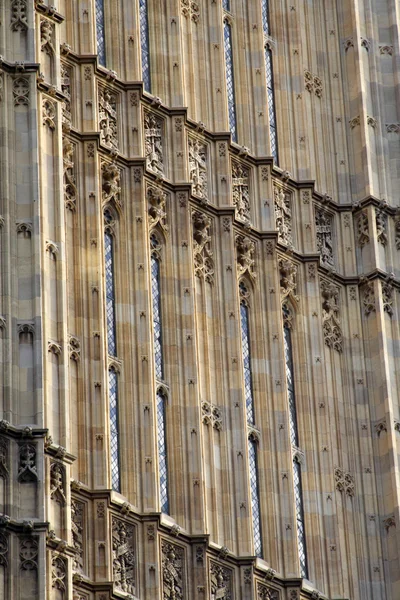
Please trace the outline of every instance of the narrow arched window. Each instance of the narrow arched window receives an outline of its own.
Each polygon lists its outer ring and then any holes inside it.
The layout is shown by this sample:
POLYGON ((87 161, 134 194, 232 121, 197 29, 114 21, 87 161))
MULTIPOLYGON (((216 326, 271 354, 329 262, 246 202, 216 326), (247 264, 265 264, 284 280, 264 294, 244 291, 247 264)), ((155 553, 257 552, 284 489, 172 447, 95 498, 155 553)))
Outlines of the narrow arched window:
POLYGON ((248 441, 249 465, 250 486, 251 494, 252 523, 253 529, 253 533, 254 551, 256 556, 261 557, 262 555, 262 546, 261 523, 260 509, 259 490, 258 476, 257 453, 257 442, 250 437, 248 441))
POLYGON ((147 0, 139 0, 139 11, 140 33, 141 52, 142 68, 142 77, 144 85, 144 90, 150 93, 151 89, 150 61, 149 33, 147 0))
POLYGON ((230 0, 222 0, 222 4, 224 9, 228 11, 230 11, 230 0))
POLYGON ((98 60, 100 65, 105 66, 106 64, 105 32, 104 4, 104 0, 96 0, 95 8, 96 12, 96 28, 97 48, 98 60))
MULTIPOLYGON (((161 245, 156 235, 154 234, 150 236, 151 258, 151 284, 152 306, 153 332, 154 356, 155 374, 158 381, 163 379, 163 358, 162 335, 161 300, 160 269, 160 255, 161 245)), ((160 501, 161 511, 165 513, 169 513, 168 478, 167 445, 166 420, 166 412, 167 398, 165 393, 162 388, 158 387, 156 402, 158 459, 159 471, 160 501)))
MULTIPOLYGON (((115 223, 112 213, 109 209, 104 209, 104 223, 105 227, 104 234, 105 284, 108 355, 115 357, 117 352, 116 335, 115 296, 115 267, 114 244, 113 230, 115 223)), ((119 435, 118 412, 118 375, 116 371, 111 368, 108 373, 109 410, 110 430, 110 448, 112 489, 116 491, 120 491, 120 456, 119 435)))
POLYGON ((292 345, 292 313, 290 308, 286 302, 282 306, 284 328, 283 330, 287 388, 288 398, 289 422, 292 451, 294 455, 293 464, 293 479, 297 532, 298 552, 301 576, 307 578, 308 574, 304 515, 303 498, 301 475, 301 465, 297 456, 299 445, 299 441, 294 380, 293 350, 292 345))
POLYGON ((272 52, 268 38, 270 38, 270 28, 269 0, 261 0, 263 30, 264 36, 264 53, 266 73, 267 100, 269 120, 270 144, 271 155, 273 156, 276 163, 278 164, 278 142, 277 137, 276 114, 275 100, 274 83, 273 69, 272 52))
POLYGON ((228 114, 229 126, 233 141, 237 142, 237 133, 236 110, 235 98, 234 79, 233 57, 232 40, 232 29, 228 19, 224 19, 224 49, 225 59, 226 81, 228 108, 228 114))
POLYGON ((245 390, 246 412, 248 424, 254 424, 255 420, 254 411, 254 404, 252 378, 251 365, 250 342, 249 315, 249 311, 246 300, 248 293, 247 289, 244 283, 240 283, 239 289, 241 297, 240 306, 241 328, 242 352, 243 373, 245 390))

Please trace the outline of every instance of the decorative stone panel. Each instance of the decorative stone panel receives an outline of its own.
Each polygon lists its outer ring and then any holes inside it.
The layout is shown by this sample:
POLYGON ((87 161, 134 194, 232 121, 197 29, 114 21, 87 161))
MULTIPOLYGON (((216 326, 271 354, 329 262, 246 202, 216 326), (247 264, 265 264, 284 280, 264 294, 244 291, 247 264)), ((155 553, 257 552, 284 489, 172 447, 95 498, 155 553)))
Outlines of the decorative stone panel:
POLYGON ((99 119, 100 141, 103 145, 110 149, 117 151, 118 149, 118 136, 117 113, 117 96, 108 89, 106 88, 99 88, 98 97, 98 111, 99 119))
POLYGON ((72 539, 72 543, 75 553, 73 561, 73 570, 79 572, 84 572, 84 530, 85 508, 85 504, 74 499, 71 502, 71 517, 72 539))
POLYGON ((19 445, 19 456, 18 479, 19 483, 25 483, 36 482, 38 478, 36 460, 36 445, 29 443, 24 443, 19 445))
POLYGON ((233 202, 235 209, 235 213, 236 219, 245 223, 250 223, 250 171, 247 167, 236 161, 232 161, 232 188, 233 202))
POLYGON ((274 196, 275 218, 276 228, 278 231, 278 241, 290 247, 293 245, 292 226, 292 203, 290 194, 280 187, 274 186, 274 196))
POLYGON ((316 208, 315 215, 316 234, 317 242, 317 250, 320 254, 321 264, 328 267, 334 267, 333 237, 333 226, 332 228, 333 218, 331 214, 319 208, 316 208))
POLYGON ((154 186, 148 186, 146 192, 146 196, 148 204, 149 226, 150 230, 158 226, 166 233, 168 231, 167 216, 167 194, 159 188, 154 186))
POLYGON ((63 180, 64 188, 64 203, 66 208, 72 211, 76 211, 77 191, 74 169, 74 157, 75 147, 68 137, 63 137, 63 166, 64 182, 63 180))
POLYGON ((328 347, 340 352, 343 350, 343 339, 340 320, 339 305, 340 288, 329 281, 321 278, 322 315, 323 317, 323 332, 325 343, 328 347))
POLYGON ((163 600, 184 600, 185 596, 185 558, 184 549, 163 539, 161 542, 162 594, 163 600))
POLYGON ((257 584, 257 600, 279 600, 279 595, 278 591, 266 585, 259 582, 257 584))
POLYGON ((298 269, 297 265, 293 262, 288 259, 281 257, 278 262, 280 285, 280 290, 281 300, 283 301, 288 298, 290 298, 296 302, 300 301, 299 300, 299 296, 297 294, 297 279, 298 269))
POLYGON ((214 267, 213 252, 211 248, 211 218, 199 211, 193 211, 192 215, 193 235, 193 253, 195 273, 196 277, 203 279, 209 283, 214 284, 214 267))
POLYGON ((209 569, 211 600, 233 600, 233 574, 232 570, 214 561, 210 561, 209 569))
POLYGON ((135 594, 136 586, 136 551, 135 528, 133 525, 112 516, 112 535, 113 557, 113 576, 115 589, 130 594, 135 594))
POLYGON ((237 234, 235 239, 236 245, 237 267, 237 273, 238 277, 248 274, 251 280, 255 280, 257 276, 255 269, 255 249, 256 247, 255 242, 248 237, 241 234, 237 234))
POLYGON ((157 175, 164 176, 164 163, 163 140, 163 121, 159 116, 154 113, 145 111, 144 116, 144 124, 145 146, 146 168, 157 175))
POLYGON ((206 144, 201 142, 196 138, 189 136, 188 139, 189 167, 189 178, 192 185, 192 191, 193 195, 205 201, 208 201, 208 180, 207 157, 208 149, 206 144))
POLYGON ((65 466, 60 462, 56 461, 51 463, 50 468, 50 496, 52 500, 53 500, 62 506, 65 506, 66 502, 66 479, 65 466))

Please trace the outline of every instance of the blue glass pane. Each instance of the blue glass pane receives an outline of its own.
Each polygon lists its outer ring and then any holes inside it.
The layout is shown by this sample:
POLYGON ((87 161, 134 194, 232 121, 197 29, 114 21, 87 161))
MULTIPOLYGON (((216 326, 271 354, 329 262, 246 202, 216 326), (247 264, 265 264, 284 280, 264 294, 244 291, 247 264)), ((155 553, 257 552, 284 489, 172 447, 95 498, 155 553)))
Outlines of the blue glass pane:
POLYGON ((222 0, 222 4, 224 9, 228 11, 230 10, 230 0, 222 0))
POLYGON ((224 48, 225 54, 226 76, 228 107, 228 111, 229 125, 233 141, 237 141, 236 113, 235 102, 234 81, 233 66, 232 43, 231 26, 226 20, 224 23, 224 48))
POLYGON ((106 64, 105 39, 104 14, 104 0, 96 0, 96 8, 95 6, 96 14, 96 25, 97 47, 97 51, 99 63, 100 65, 105 66, 106 64))
POLYGON ((153 319, 154 343, 155 374, 157 378, 162 379, 163 377, 163 366, 162 343, 161 309, 160 300, 160 269, 159 260, 152 255, 151 262, 152 299, 153 319))
POLYGON ((246 406, 247 422, 250 424, 254 424, 254 405, 252 385, 251 367, 250 346, 249 321, 248 310, 246 304, 241 304, 240 308, 241 322, 242 353, 244 376, 245 394, 246 406))
POLYGON ((157 431, 158 447, 159 469, 160 491, 160 495, 161 511, 165 513, 169 513, 168 490, 168 479, 167 458, 166 433, 165 396, 160 392, 157 393, 157 431))
POLYGON ((116 354, 116 334, 115 311, 114 275, 114 264, 113 237, 109 233, 105 233, 105 274, 106 296, 107 337, 108 347, 108 353, 114 357, 116 354))
POLYGON ((142 77, 145 91, 151 92, 150 63, 149 33, 148 20, 147 0, 139 0, 140 33, 142 63, 142 77))
POLYGON ((289 419, 291 442, 294 446, 299 446, 298 434, 297 421, 293 375, 292 343, 291 342, 291 330, 285 326, 284 329, 284 343, 285 359, 286 375, 288 394, 289 415, 289 419))
POLYGON ((301 472, 301 466, 296 459, 293 463, 294 490, 296 510, 297 529, 298 547, 301 577, 308 578, 308 571, 306 547, 304 519, 304 514, 302 493, 301 472))
POLYGON ((119 492, 120 490, 120 480, 119 457, 119 440, 118 417, 118 386, 117 375, 112 369, 109 373, 109 401, 110 423, 110 443, 111 465, 111 469, 112 489, 119 492))
POLYGON ((269 0, 261 0, 262 13, 262 17, 263 31, 265 35, 269 35, 270 33, 269 12, 269 0))
POLYGON ((257 446, 255 441, 249 439, 249 468, 250 480, 251 494, 252 516, 253 530, 254 548, 256 556, 262 557, 262 547, 261 524, 260 515, 259 492, 258 480, 257 461, 257 446))
POLYGON ((275 102, 272 61, 272 51, 267 47, 265 47, 266 80, 267 90, 267 97, 269 118, 270 134, 270 140, 271 154, 274 158, 277 165, 278 163, 278 145, 277 136, 276 119, 275 102))

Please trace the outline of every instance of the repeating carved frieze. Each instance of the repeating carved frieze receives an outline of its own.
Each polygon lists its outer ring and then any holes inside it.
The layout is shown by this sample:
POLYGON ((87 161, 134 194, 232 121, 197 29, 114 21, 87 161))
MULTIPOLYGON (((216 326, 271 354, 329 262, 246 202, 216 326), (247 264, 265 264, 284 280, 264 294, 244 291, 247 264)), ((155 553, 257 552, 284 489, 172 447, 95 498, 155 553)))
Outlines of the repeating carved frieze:
POLYGON ((354 476, 339 467, 335 467, 334 471, 335 483, 336 488, 339 492, 344 493, 349 496, 353 497, 355 493, 355 481, 354 476))
POLYGON ((193 250, 195 273, 196 276, 203 279, 209 283, 213 284, 214 280, 214 267, 213 252, 211 248, 211 226, 212 222, 210 217, 199 211, 193 211, 192 215, 193 233, 193 250))
POLYGON ((30 89, 29 88, 29 80, 24 77, 19 77, 13 80, 13 90, 14 106, 20 106, 29 104, 30 89))
POLYGON ((320 254, 322 264, 329 267, 334 266, 333 237, 333 220, 332 215, 321 209, 317 208, 315 212, 315 219, 317 243, 317 250, 320 254))
POLYGON ((70 129, 72 124, 71 101, 71 77, 72 69, 68 66, 65 63, 61 62, 61 89, 65 97, 62 103, 62 124, 63 130, 68 132, 70 129))
POLYGON ((247 273, 253 281, 256 279, 257 275, 255 271, 255 243, 248 237, 241 234, 237 234, 235 239, 236 245, 237 267, 238 278, 247 273))
POLYGON ((71 518, 72 540, 72 545, 75 551, 75 555, 73 561, 73 571, 83 572, 84 568, 84 512, 85 506, 83 503, 76 500, 71 500, 71 518))
POLYGON ((182 14, 187 18, 191 19, 194 23, 198 23, 200 16, 200 10, 198 2, 191 0, 181 0, 181 6, 182 14))
POLYGON ((55 54, 54 39, 54 26, 51 21, 45 18, 41 17, 40 22, 40 37, 41 51, 51 56, 55 54))
POLYGON ((375 293, 374 288, 373 282, 369 282, 363 287, 362 297, 364 309, 365 316, 369 316, 371 313, 376 311, 375 293))
POLYGON ((7 567, 8 565, 8 558, 9 542, 9 538, 7 533, 0 532, 0 566, 7 567))
POLYGON ((8 477, 9 471, 9 444, 8 440, 4 437, 0 436, 0 477, 4 478, 4 479, 8 477))
POLYGON ((282 302, 289 297, 298 303, 299 297, 297 294, 297 279, 298 269, 297 265, 293 262, 289 260, 284 258, 280 258, 278 262, 280 282, 280 293, 282 302))
POLYGON ((148 186, 147 188, 146 195, 148 204, 149 226, 150 230, 158 226, 165 232, 168 232, 167 215, 167 194, 159 188, 154 186, 148 186))
POLYGON ((233 203, 235 207, 235 215, 237 219, 248 224, 250 221, 250 191, 249 178, 250 170, 243 165, 235 161, 232 161, 232 187, 233 203))
POLYGON ((233 577, 232 570, 211 560, 210 562, 210 578, 211 600, 215 600, 219 599, 224 600, 233 600, 233 577))
POLYGON ((202 422, 206 425, 210 425, 218 431, 222 431, 222 416, 221 409, 217 406, 207 401, 203 401, 201 405, 202 415, 202 422))
POLYGON ((286 192, 283 188, 278 187, 274 187, 275 222, 278 233, 278 241, 288 246, 292 246, 293 242, 292 231, 292 211, 290 194, 286 192))
POLYGON ((74 166, 74 157, 75 147, 68 137, 63 137, 63 169, 64 179, 63 183, 64 187, 64 201, 66 208, 72 211, 76 211, 77 189, 75 181, 74 166))
POLYGON ((163 138, 163 120, 155 114, 150 112, 145 112, 144 117, 145 143, 146 168, 156 174, 162 176, 164 173, 163 138))
POLYGON ((208 180, 207 157, 208 150, 207 149, 207 144, 201 142, 197 139, 189 136, 188 140, 189 158, 189 177, 192 184, 192 194, 205 201, 208 201, 208 180))
POLYGON ((278 591, 267 586, 261 583, 257 583, 257 600, 279 600, 279 595, 278 591))
POLYGON ((102 200, 103 206, 112 202, 117 208, 122 209, 122 203, 120 182, 121 176, 120 170, 115 163, 103 162, 101 167, 102 179, 102 200))
POLYGON ((20 560, 20 568, 27 571, 38 570, 38 555, 39 549, 38 538, 30 536, 28 537, 20 538, 19 556, 20 560))
POLYGON ((47 126, 51 131, 55 130, 56 124, 56 104, 51 100, 47 98, 43 98, 42 103, 42 121, 43 125, 47 126))
POLYGON ((19 446, 19 457, 18 480, 19 482, 24 483, 36 482, 38 478, 36 462, 36 446, 32 444, 28 443, 24 443, 19 446))
POLYGON ((100 141, 107 147, 116 151, 118 150, 118 137, 117 114, 117 96, 106 88, 100 88, 98 96, 99 123, 100 135, 100 141))
POLYGON ((162 539, 161 545, 162 563, 163 600, 184 600, 184 579, 185 575, 184 571, 185 565, 184 549, 174 544, 172 544, 162 539))
POLYGON ((340 321, 339 302, 340 289, 328 280, 322 279, 321 282, 322 309, 323 323, 323 331, 325 343, 327 346, 341 353, 343 349, 343 339, 340 321))
POLYGON ((390 283, 386 283, 382 283, 382 295, 383 305, 384 311, 388 313, 391 318, 393 315, 394 290, 394 288, 390 283))
POLYGON ((65 466, 60 462, 56 461, 51 463, 50 470, 50 497, 62 506, 66 505, 66 485, 65 481, 66 477, 65 472, 65 466))
POLYGON ((136 560, 135 531, 134 526, 114 517, 112 519, 113 567, 113 572, 114 582, 116 589, 131 594, 135 594, 136 581, 136 560))
POLYGON ((387 216, 383 210, 376 209, 375 218, 376 216, 376 223, 377 241, 384 246, 386 246, 388 242, 387 223, 387 216))
POLYGON ((370 242, 369 227, 369 221, 367 212, 361 212, 357 219, 356 225, 357 231, 356 229, 357 241, 361 248, 370 242))
POLYGON ((27 0, 12 0, 11 5, 11 29, 14 31, 27 31, 28 27, 27 16, 27 0))
POLYGON ((63 599, 67 597, 68 585, 68 566, 67 559, 64 557, 53 553, 52 558, 51 573, 52 583, 52 587, 60 591, 63 599))

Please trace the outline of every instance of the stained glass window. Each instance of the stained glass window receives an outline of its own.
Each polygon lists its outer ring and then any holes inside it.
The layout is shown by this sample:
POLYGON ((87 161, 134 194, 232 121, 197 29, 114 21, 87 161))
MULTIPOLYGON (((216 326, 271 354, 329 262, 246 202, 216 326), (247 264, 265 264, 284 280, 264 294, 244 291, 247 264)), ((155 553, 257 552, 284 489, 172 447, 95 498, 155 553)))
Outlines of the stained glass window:
POLYGON ((168 477, 167 456, 166 433, 166 410, 165 412, 166 399, 164 395, 161 391, 158 391, 157 396, 157 432, 158 448, 159 470, 160 492, 161 511, 165 513, 169 513, 168 488, 168 477))
POLYGON ((248 307, 242 302, 240 306, 241 326, 242 350, 242 356, 244 376, 245 395, 246 405, 247 422, 250 424, 254 424, 254 405, 252 385, 251 363, 250 348, 249 316, 248 307))
POLYGON ((111 469, 112 489, 119 492, 120 490, 120 478, 119 455, 119 441, 118 418, 118 384, 117 373, 113 370, 109 370, 109 402, 110 424, 110 443, 111 465, 111 469))
POLYGON ((145 91, 151 93, 150 61, 149 33, 147 0, 139 0, 140 33, 140 34, 142 65, 142 77, 145 91))
POLYGON ((304 520, 304 515, 301 478, 301 466, 296 459, 293 462, 294 493, 296 508, 297 534, 299 559, 300 563, 300 571, 302 577, 308 578, 308 571, 306 547, 304 520))
POLYGON ((274 157, 276 164, 278 164, 278 146, 277 135, 276 120, 275 101, 272 60, 272 53, 269 47, 265 45, 265 54, 266 76, 267 92, 268 112, 269 116, 270 138, 271 155, 274 157))
POLYGON ((258 481, 257 458, 257 444, 255 440, 250 439, 248 440, 249 456, 249 468, 250 478, 251 498, 252 514, 253 530, 254 548, 256 556, 261 557, 262 555, 262 545, 261 526, 260 513, 259 494, 258 481))
POLYGON ((99 63, 100 65, 105 66, 106 64, 105 38, 104 10, 104 0, 96 0, 95 11, 96 9, 96 25, 97 47, 97 51, 99 63))
MULTIPOLYGON (((155 373, 157 378, 162 379, 163 375, 162 337, 161 313, 160 298, 160 266, 159 259, 152 253, 151 262, 151 275, 152 297, 153 323, 154 347, 155 373)), ((152 238, 151 243, 158 243, 158 241, 152 238)))
POLYGON ((232 38, 231 25, 226 19, 224 22, 224 48, 225 56, 226 78, 228 105, 228 113, 229 125, 233 141, 237 141, 236 111, 235 102, 234 80, 233 65, 232 38))

